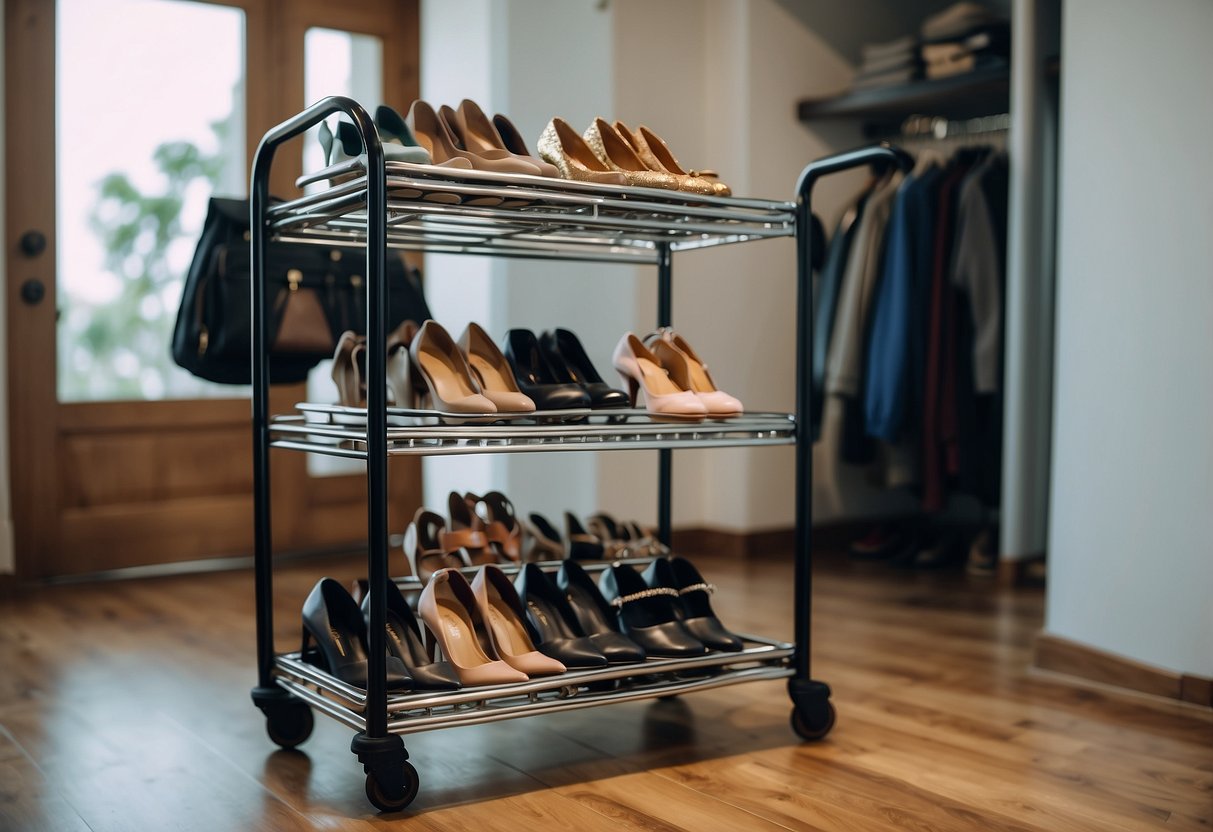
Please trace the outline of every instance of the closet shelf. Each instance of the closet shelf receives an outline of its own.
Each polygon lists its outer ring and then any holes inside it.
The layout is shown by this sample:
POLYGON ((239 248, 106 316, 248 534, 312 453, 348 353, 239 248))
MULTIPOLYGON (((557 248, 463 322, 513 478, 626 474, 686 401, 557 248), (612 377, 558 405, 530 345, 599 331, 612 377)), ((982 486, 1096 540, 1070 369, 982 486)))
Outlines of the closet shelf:
MULTIPOLYGON (((398 735, 436 728, 485 723, 553 711, 582 708, 618 702, 660 697, 759 680, 784 678, 792 675, 791 661, 795 645, 760 637, 742 635, 746 647, 740 652, 713 652, 700 657, 684 659, 651 658, 642 663, 568 672, 513 684, 473 687, 450 692, 423 692, 387 695, 388 729, 398 735)), ((298 653, 279 654, 275 659, 274 675, 280 685, 323 712, 357 730, 365 730, 367 702, 366 693, 303 661, 298 653)))
MULTIPOLYGON (((728 419, 697 422, 656 421, 643 410, 590 411, 578 422, 543 423, 531 418, 491 424, 444 425, 427 412, 388 407, 387 451, 388 455, 443 455, 559 451, 591 451, 722 447, 794 444, 795 422, 793 415, 780 413, 750 413, 728 419)), ((273 447, 361 459, 367 458, 366 409, 300 402, 297 414, 275 417, 269 425, 273 447)))
POLYGON ((1007 112, 1009 108, 1010 68, 995 67, 944 78, 926 79, 885 87, 857 90, 830 98, 802 100, 798 105, 798 119, 807 124, 824 119, 858 118, 863 120, 865 135, 870 137, 887 134, 898 127, 909 116, 923 113, 953 119, 963 119, 1007 112))
MULTIPOLYGON (((795 235, 794 203, 730 197, 709 197, 668 190, 600 185, 527 175, 461 171, 389 161, 386 165, 387 205, 387 243, 390 248, 509 257, 656 264, 663 244, 675 251, 795 235)), ((279 240, 345 246, 363 245, 366 237, 367 174, 356 159, 300 180, 300 185, 331 180, 338 182, 320 191, 269 208, 267 215, 270 232, 279 240)))

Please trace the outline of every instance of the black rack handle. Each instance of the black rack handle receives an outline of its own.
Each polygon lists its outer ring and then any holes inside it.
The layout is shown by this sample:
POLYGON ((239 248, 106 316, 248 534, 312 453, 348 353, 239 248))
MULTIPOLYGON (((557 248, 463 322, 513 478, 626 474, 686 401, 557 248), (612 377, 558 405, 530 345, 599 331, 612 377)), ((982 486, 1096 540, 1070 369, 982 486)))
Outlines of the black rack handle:
POLYGON ((367 305, 367 388, 368 571, 370 606, 366 735, 375 738, 387 736, 385 624, 388 539, 387 506, 386 322, 388 303, 386 280, 387 228, 385 161, 382 145, 370 114, 350 97, 326 97, 265 133, 254 155, 250 186, 252 293, 252 349, 255 571, 259 684, 263 689, 273 685, 274 645, 272 611, 272 541, 269 491, 270 475, 268 311, 264 291, 268 231, 269 177, 276 150, 284 143, 306 132, 331 114, 342 113, 349 117, 360 135, 366 155, 367 201, 366 276, 367 305))
POLYGON ((812 494, 812 435, 809 429, 811 409, 813 356, 812 227, 811 194, 815 183, 824 176, 872 163, 889 162, 904 171, 911 169, 915 161, 907 152, 886 142, 825 157, 809 164, 801 172, 796 188, 797 294, 797 343, 795 483, 795 573, 794 577, 795 611, 795 679, 811 680, 810 665, 812 583, 811 556, 812 494))

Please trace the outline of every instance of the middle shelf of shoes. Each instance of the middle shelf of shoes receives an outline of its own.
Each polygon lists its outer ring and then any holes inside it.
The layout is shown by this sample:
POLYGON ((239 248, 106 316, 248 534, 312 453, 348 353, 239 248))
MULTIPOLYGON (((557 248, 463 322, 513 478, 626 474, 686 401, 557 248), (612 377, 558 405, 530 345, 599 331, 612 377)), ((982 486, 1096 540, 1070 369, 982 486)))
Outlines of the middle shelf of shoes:
MULTIPOLYGON (((795 421, 793 415, 780 413, 748 413, 728 419, 678 422, 657 420, 643 410, 627 409, 588 411, 571 421, 554 421, 553 412, 538 412, 530 417, 485 424, 444 424, 429 411, 388 407, 388 455, 446 455, 492 453, 627 450, 787 445, 795 443, 795 421)), ((295 415, 278 416, 270 422, 272 447, 353 458, 367 458, 366 409, 300 402, 295 415)))

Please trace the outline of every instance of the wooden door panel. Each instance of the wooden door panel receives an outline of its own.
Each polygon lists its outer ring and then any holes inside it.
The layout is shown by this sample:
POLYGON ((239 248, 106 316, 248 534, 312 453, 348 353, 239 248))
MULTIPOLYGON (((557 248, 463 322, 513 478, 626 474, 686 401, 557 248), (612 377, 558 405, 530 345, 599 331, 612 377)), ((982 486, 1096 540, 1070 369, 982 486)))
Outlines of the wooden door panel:
POLYGON ((137 502, 156 503, 197 497, 251 493, 252 483, 249 431, 229 427, 199 428, 142 435, 126 433, 110 434, 68 434, 63 439, 64 487, 63 508, 85 508, 137 502))

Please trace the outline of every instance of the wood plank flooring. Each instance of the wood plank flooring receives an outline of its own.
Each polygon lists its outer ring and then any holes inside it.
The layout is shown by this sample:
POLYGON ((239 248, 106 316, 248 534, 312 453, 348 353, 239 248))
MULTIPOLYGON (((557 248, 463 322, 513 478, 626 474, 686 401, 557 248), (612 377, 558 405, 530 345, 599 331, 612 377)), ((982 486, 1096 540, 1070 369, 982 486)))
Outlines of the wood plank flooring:
MULTIPOLYGON (((252 573, 241 571, 82 585, 22 587, 0 602, 0 830, 205 830, 358 830, 384 828, 518 832, 538 830, 982 830, 1208 830, 1213 827, 1213 710, 1066 680, 1029 670, 1031 639, 1041 625, 1043 597, 1039 590, 1008 590, 962 575, 916 573, 825 557, 815 587, 814 675, 832 685, 840 722, 827 741, 802 745, 788 727, 789 703, 782 682, 753 683, 649 703, 633 703, 406 737, 422 792, 407 814, 377 815, 364 798, 362 769, 348 750, 351 731, 321 716, 312 738, 296 752, 275 750, 247 693, 254 682, 252 573)), ((737 630, 791 638, 790 560, 700 558, 694 560, 719 589, 714 602, 722 618, 737 630)), ((362 560, 354 557, 288 564, 277 571, 277 629, 283 649, 298 639, 298 606, 319 574, 355 578, 362 560)))

